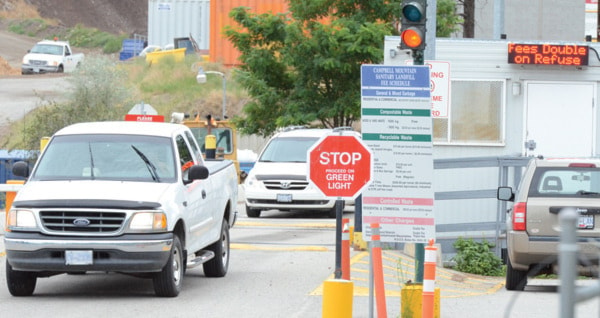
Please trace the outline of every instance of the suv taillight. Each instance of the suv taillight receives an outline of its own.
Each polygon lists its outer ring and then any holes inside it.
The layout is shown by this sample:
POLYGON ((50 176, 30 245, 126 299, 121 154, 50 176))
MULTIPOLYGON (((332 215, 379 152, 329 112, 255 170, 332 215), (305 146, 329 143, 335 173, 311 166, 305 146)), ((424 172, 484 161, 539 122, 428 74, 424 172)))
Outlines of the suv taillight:
POLYGON ((513 209, 513 216, 512 220, 513 230, 518 231, 525 231, 526 229, 526 214, 527 210, 526 203, 524 202, 519 202, 514 204, 513 209))

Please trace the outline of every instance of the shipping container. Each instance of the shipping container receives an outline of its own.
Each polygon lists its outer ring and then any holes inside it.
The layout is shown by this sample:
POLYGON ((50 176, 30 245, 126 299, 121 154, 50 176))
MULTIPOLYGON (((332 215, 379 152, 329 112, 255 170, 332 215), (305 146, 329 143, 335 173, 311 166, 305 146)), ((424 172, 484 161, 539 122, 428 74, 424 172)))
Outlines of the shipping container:
POLYGON ((215 0, 210 2, 210 39, 211 37, 209 54, 211 62, 220 62, 227 66, 234 66, 240 64, 239 58, 240 54, 226 37, 223 33, 224 27, 229 25, 233 26, 238 25, 228 16, 233 8, 244 6, 251 8, 251 12, 258 14, 269 13, 276 14, 288 11, 287 0, 215 0))
POLYGON ((174 44, 174 38, 191 37, 197 42, 199 50, 208 50, 210 40, 209 36, 210 24, 210 0, 148 0, 148 44, 164 47, 170 44, 174 44))

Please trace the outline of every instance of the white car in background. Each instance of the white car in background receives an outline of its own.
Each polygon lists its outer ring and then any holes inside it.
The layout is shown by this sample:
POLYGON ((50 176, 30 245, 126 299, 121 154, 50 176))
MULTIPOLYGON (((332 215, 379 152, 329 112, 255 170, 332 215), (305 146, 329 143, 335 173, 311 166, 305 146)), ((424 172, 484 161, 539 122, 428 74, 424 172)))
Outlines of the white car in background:
POLYGON ((331 129, 311 129, 303 127, 288 127, 271 138, 259 156, 244 183, 246 212, 247 216, 253 218, 260 217, 262 210, 276 209, 282 211, 302 210, 313 211, 322 211, 332 218, 336 217, 335 199, 326 198, 319 189, 310 184, 307 174, 307 151, 322 137, 340 129, 349 130, 347 127, 331 129))

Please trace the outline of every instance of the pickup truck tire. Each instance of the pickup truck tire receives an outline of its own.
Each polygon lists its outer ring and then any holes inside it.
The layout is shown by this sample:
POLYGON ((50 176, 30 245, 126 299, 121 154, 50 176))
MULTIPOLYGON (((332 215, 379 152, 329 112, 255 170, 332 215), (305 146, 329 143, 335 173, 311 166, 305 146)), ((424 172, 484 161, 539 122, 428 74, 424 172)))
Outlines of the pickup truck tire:
POLYGON ((10 293, 14 296, 30 296, 32 295, 36 285, 37 277, 36 273, 32 272, 17 271, 13 270, 11 265, 6 260, 6 273, 7 285, 10 293))
POLYGON ((64 71, 64 67, 61 65, 59 65, 57 71, 57 73, 63 73, 64 71))
POLYGON ((506 289, 509 290, 519 291, 523 291, 527 283, 527 271, 522 271, 513 269, 511 262, 509 257, 507 257, 507 261, 506 284, 506 289))
POLYGON ((207 277, 224 277, 227 273, 229 261, 230 244, 229 233, 229 226, 227 221, 223 219, 221 230, 220 239, 207 248, 215 254, 215 257, 203 264, 203 268, 204 272, 207 277))
POLYGON ((155 274, 153 278, 153 284, 156 295, 162 297, 175 297, 180 293, 184 271, 184 266, 185 266, 181 243, 177 235, 174 235, 173 240, 173 244, 170 256, 166 264, 161 272, 155 274))
POLYGON ((256 209, 252 209, 246 205, 246 213, 248 217, 252 218, 256 218, 260 217, 261 213, 261 210, 256 209))

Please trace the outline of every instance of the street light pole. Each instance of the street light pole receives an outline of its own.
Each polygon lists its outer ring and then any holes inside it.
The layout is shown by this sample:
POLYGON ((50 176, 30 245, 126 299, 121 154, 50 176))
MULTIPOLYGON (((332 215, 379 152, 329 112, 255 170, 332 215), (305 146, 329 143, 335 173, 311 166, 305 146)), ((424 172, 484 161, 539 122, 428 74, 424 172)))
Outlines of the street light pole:
POLYGON ((224 73, 216 71, 204 71, 202 67, 198 67, 198 73, 196 77, 198 83, 205 83, 206 81, 206 74, 216 74, 221 76, 222 78, 222 85, 223 89, 222 96, 222 120, 226 120, 226 78, 224 73))

